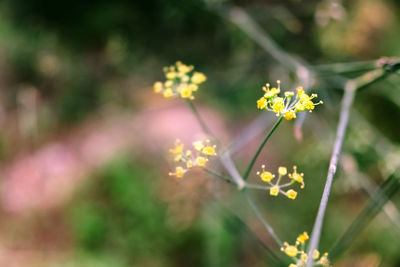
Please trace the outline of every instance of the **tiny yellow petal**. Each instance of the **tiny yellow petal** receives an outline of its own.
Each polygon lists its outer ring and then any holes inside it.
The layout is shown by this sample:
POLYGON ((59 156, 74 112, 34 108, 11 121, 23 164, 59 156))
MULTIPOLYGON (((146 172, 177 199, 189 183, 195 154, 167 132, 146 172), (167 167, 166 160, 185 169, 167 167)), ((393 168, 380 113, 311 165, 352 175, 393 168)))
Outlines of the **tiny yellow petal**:
POLYGON ((204 145, 202 141, 197 141, 193 142, 193 144, 194 148, 198 151, 201 151, 204 147, 204 145))
POLYGON ((207 78, 206 77, 203 73, 198 72, 194 72, 192 77, 191 79, 192 83, 196 84, 200 84, 206 81, 207 78))
POLYGON ((207 159, 204 157, 199 156, 199 157, 196 158, 196 162, 197 166, 204 167, 206 165, 207 159))
POLYGON ((177 73, 175 72, 169 72, 166 74, 166 78, 170 80, 175 79, 177 77, 177 73))
POLYGON ((163 92, 163 96, 166 98, 168 98, 172 97, 173 93, 173 91, 169 88, 168 88, 163 92))
POLYGON ((278 169, 278 173, 282 176, 286 175, 287 173, 287 168, 285 167, 279 167, 278 169))
POLYGON ((296 118, 296 113, 292 110, 288 110, 290 111, 285 112, 284 118, 287 120, 291 120, 295 118, 296 118))
POLYGON ((297 192, 291 189, 286 192, 288 198, 291 199, 295 199, 297 196, 297 192))
POLYGON ((284 249, 284 251, 287 255, 291 257, 295 257, 299 252, 297 248, 297 247, 289 245, 284 249))
POLYGON ((313 259, 318 259, 320 255, 320 252, 318 250, 314 250, 313 255, 313 259))
POLYGON ((206 146, 202 149, 202 153, 208 156, 212 156, 216 155, 215 148, 214 146, 206 146))
POLYGON ((279 192, 279 190, 278 186, 274 186, 270 188, 270 195, 273 196, 278 196, 279 192))
POLYGON ((308 233, 307 232, 303 232, 305 233, 301 234, 297 237, 297 241, 303 244, 309 239, 308 233))
POLYGON ((156 93, 160 93, 162 91, 163 87, 163 86, 162 82, 158 81, 159 82, 155 82, 153 88, 154 88, 154 92, 156 93))

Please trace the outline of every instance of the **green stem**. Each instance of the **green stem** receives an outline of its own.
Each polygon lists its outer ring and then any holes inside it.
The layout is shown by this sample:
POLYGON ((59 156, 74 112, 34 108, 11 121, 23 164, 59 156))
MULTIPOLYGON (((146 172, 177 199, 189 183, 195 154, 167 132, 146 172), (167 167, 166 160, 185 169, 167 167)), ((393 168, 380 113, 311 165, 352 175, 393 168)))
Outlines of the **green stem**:
POLYGON ((260 211, 254 201, 248 193, 249 192, 243 191, 242 191, 249 205, 257 217, 263 225, 273 238, 277 244, 281 247, 283 246, 283 243, 276 234, 272 227, 266 220, 262 215, 260 211))
POLYGON ((217 178, 234 185, 236 185, 235 181, 234 181, 231 179, 220 174, 215 172, 210 169, 204 167, 203 170, 209 174, 216 177, 217 178))
POLYGON ((256 161, 263 148, 271 136, 277 128, 282 121, 283 119, 282 115, 276 122, 273 126, 272 128, 267 135, 264 140, 259 147, 257 151, 253 157, 243 176, 243 180, 247 180, 248 176, 249 176, 250 172, 256 161))
POLYGON ((214 136, 213 135, 209 129, 206 124, 203 120, 194 104, 193 103, 190 99, 187 99, 186 101, 188 104, 193 113, 200 125, 202 129, 207 135, 212 136, 214 136))

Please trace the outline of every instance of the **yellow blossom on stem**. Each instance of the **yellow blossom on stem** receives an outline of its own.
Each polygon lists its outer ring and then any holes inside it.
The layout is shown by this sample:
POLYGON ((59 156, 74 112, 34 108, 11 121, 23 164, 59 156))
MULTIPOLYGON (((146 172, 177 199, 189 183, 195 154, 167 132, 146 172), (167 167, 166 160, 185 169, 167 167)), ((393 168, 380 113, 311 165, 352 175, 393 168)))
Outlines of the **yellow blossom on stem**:
POLYGON ((258 174, 262 180, 266 182, 269 182, 276 176, 274 175, 270 172, 269 171, 265 171, 265 165, 260 166, 262 167, 262 172, 257 172, 257 176, 258 174))
POLYGON ((186 171, 183 167, 179 166, 178 165, 175 169, 175 172, 174 173, 170 172, 169 175, 172 176, 176 176, 178 178, 182 178, 184 174, 186 171))
POLYGON ((301 234, 297 237, 297 241, 302 244, 304 244, 307 240, 308 242, 309 237, 307 232, 305 232, 301 234))
POLYGON ((294 246, 290 245, 286 242, 284 242, 284 247, 281 248, 282 251, 288 255, 288 256, 293 257, 297 256, 298 252, 299 254, 299 249, 298 251, 297 246, 294 246))
POLYGON ((199 140, 192 143, 194 150, 189 150, 184 151, 184 144, 180 140, 176 140, 173 148, 170 149, 169 152, 174 155, 174 161, 181 164, 175 168, 175 172, 170 172, 169 175, 171 176, 175 176, 178 178, 182 178, 185 173, 190 169, 197 166, 202 167, 206 166, 210 156, 215 156, 216 154, 215 149, 216 151, 216 145, 211 145, 209 140, 203 141, 199 140))
POLYGON ((196 162, 197 166, 204 167, 206 165, 207 159, 207 158, 200 156, 196 158, 196 162))
POLYGON ((269 171, 265 170, 265 165, 261 165, 262 171, 258 171, 257 174, 262 180, 270 185, 270 187, 268 187, 270 195, 275 196, 279 195, 279 192, 283 193, 287 197, 290 199, 296 199, 298 192, 292 189, 287 190, 286 192, 281 189, 291 186, 294 182, 298 182, 302 184, 301 187, 302 189, 304 187, 303 174, 298 174, 296 170, 296 166, 293 167, 294 171, 293 174, 288 174, 287 168, 283 166, 278 167, 278 180, 274 183, 272 182, 275 177, 275 175, 269 171), (282 178, 287 175, 292 182, 286 183, 282 181, 286 178, 282 178))
POLYGON ((274 186, 270 188, 270 195, 273 196, 278 196, 279 192, 279 188, 278 186, 274 186))
POLYGON ((289 174, 288 177, 301 184, 301 188, 304 188, 304 180, 303 178, 304 174, 302 173, 297 173, 297 166, 293 166, 293 173, 289 174))
POLYGON ((155 82, 153 87, 155 93, 161 93, 165 98, 178 97, 194 100, 193 92, 197 92, 199 84, 200 84, 206 81, 206 76, 202 73, 193 71, 193 66, 186 65, 179 61, 174 65, 167 67, 163 69, 165 76, 166 81, 163 83, 159 81, 155 82))
POLYGON ((282 167, 282 166, 278 168, 278 171, 279 175, 283 176, 287 174, 287 168, 286 167, 282 167))
POLYGON ((287 191, 286 194, 289 199, 295 199, 297 196, 297 192, 291 189, 287 191))
POLYGON ((206 77, 203 73, 198 72, 194 72, 192 77, 191 79, 192 83, 196 84, 200 84, 206 81, 207 78, 206 77))
POLYGON ((265 97, 261 97, 257 102, 257 108, 260 109, 264 109, 268 106, 268 102, 266 98, 265 97))
POLYGON ((208 156, 215 156, 216 154, 215 150, 216 146, 215 145, 211 146, 212 145, 207 145, 202 148, 202 153, 208 156))
POLYGON ((280 81, 277 81, 278 87, 270 89, 270 84, 268 83, 262 88, 265 93, 257 102, 257 109, 265 109, 272 112, 276 113, 277 116, 283 116, 287 120, 291 120, 297 118, 296 114, 300 112, 306 111, 310 111, 314 110, 315 106, 323 103, 322 101, 316 102, 312 100, 318 96, 316 94, 308 95, 305 91, 303 87, 298 87, 296 90, 296 94, 292 91, 286 91, 284 94, 284 98, 279 96, 280 90, 280 81))
MULTIPOLYGON (((284 247, 281 247, 281 251, 291 257, 296 264, 292 264, 298 266, 304 267, 308 260, 308 255, 304 250, 306 247, 305 243, 308 241, 309 237, 306 231, 305 233, 298 235, 295 245, 291 245, 286 242, 283 243, 284 247)), ((314 250, 312 262, 314 264, 311 266, 321 265, 324 267, 329 267, 330 263, 328 257, 328 253, 324 253, 324 254, 320 259, 320 254, 318 250, 314 250)))
POLYGON ((320 252, 318 250, 314 250, 313 255, 313 259, 318 259, 320 256, 320 252))
POLYGON ((202 141, 197 141, 193 142, 193 144, 194 148, 198 151, 201 151, 203 149, 204 145, 202 141))

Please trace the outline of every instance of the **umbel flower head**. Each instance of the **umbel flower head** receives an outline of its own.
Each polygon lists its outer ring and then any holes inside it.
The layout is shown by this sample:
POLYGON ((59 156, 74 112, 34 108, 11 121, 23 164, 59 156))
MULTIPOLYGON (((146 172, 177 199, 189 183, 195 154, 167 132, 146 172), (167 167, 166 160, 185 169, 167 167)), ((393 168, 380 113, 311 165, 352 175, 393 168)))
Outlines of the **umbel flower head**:
POLYGON ((316 102, 311 101, 318 96, 315 94, 310 95, 306 94, 303 87, 297 87, 296 92, 291 91, 287 91, 284 93, 284 97, 279 96, 281 91, 280 86, 280 82, 278 79, 277 83, 277 87, 270 88, 270 84, 268 83, 262 88, 265 93, 257 102, 257 109, 265 109, 272 112, 276 113, 277 116, 284 116, 285 120, 290 120, 296 118, 296 114, 303 111, 307 111, 311 112, 314 110, 315 106, 323 103, 322 101, 316 102))
POLYGON ((175 176, 178 178, 182 178, 185 173, 190 169, 196 166, 200 167, 204 167, 208 161, 210 156, 216 156, 216 145, 211 145, 209 140, 201 141, 196 141, 192 143, 194 150, 184 150, 184 144, 178 139, 177 139, 173 148, 170 149, 169 152, 174 155, 174 161, 181 165, 175 167, 175 172, 170 172, 169 175, 171 176, 175 176))
MULTIPOLYGON (((295 245, 291 245, 286 242, 283 243, 284 247, 281 247, 281 251, 283 252, 294 260, 295 264, 290 264, 289 267, 305 267, 308 259, 308 255, 305 251, 306 247, 306 242, 310 239, 306 231, 298 236, 296 240, 295 245)), ((328 258, 328 253, 324 253, 320 258, 320 253, 318 250, 314 250, 313 255, 313 266, 319 266, 328 267, 330 266, 330 262, 328 258)))
POLYGON ((154 83, 154 92, 162 94, 165 98, 176 97, 186 98, 190 99, 194 99, 193 93, 197 91, 200 84, 206 81, 206 77, 203 73, 194 71, 194 67, 190 65, 186 65, 179 61, 178 60, 175 64, 168 67, 164 67, 163 72, 164 70, 166 81, 164 82, 158 81, 154 83))
POLYGON ((302 188, 304 188, 304 184, 303 173, 297 173, 297 167, 293 165, 293 173, 288 173, 287 168, 282 166, 278 168, 278 177, 276 181, 277 182, 273 182, 275 178, 275 174, 274 174, 269 171, 265 170, 265 165, 261 165, 262 171, 257 172, 257 174, 262 180, 270 185, 269 190, 269 194, 272 196, 277 196, 281 193, 290 199, 295 199, 298 193, 292 189, 286 191, 282 190, 296 183, 300 183, 302 188), (290 182, 282 184, 282 177, 287 176, 290 180, 290 182))

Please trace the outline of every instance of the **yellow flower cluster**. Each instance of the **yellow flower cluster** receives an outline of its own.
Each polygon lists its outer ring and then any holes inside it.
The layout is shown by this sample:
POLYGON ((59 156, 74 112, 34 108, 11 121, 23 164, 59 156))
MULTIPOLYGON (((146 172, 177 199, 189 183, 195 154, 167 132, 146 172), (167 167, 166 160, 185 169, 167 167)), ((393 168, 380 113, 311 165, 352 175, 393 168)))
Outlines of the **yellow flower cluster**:
MULTIPOLYGON (((296 264, 290 264, 289 267, 301 267, 305 266, 308 259, 308 255, 305 251, 306 246, 305 243, 310 239, 306 231, 297 237, 295 245, 291 245, 284 241, 284 247, 281 247, 281 251, 282 251, 289 256, 292 257, 296 264)), ((324 253, 320 258, 320 253, 318 250, 314 250, 313 255, 313 265, 321 265, 324 267, 329 267, 330 263, 328 257, 328 253, 324 253)))
POLYGON ((165 98, 176 97, 186 98, 190 99, 194 99, 193 93, 198 90, 198 85, 206 81, 206 76, 202 73, 193 71, 194 67, 190 65, 186 65, 179 61, 178 60, 175 64, 168 67, 164 67, 164 71, 166 80, 165 82, 158 81, 153 84, 154 92, 162 94, 165 98))
POLYGON ((204 167, 209 159, 210 156, 216 156, 216 145, 211 145, 209 140, 203 141, 196 141, 192 143, 194 151, 190 150, 185 150, 184 145, 180 140, 176 140, 174 147, 168 151, 174 155, 174 161, 182 164, 176 167, 174 172, 169 173, 170 176, 175 176, 178 178, 182 178, 185 173, 190 169, 196 166, 200 167, 204 167))
POLYGON ((305 92, 303 87, 297 87, 296 94, 292 91, 286 91, 283 97, 278 96, 281 91, 280 86, 280 82, 278 79, 277 83, 277 87, 270 88, 270 84, 268 83, 262 88, 265 93, 257 102, 257 109, 265 109, 274 112, 278 116, 284 116, 285 120, 290 120, 296 118, 296 113, 304 111, 308 111, 312 112, 316 105, 324 103, 321 101, 314 103, 312 100, 318 96, 316 94, 308 95, 305 92))
POLYGON ((270 172, 265 170, 265 165, 261 165, 262 172, 257 172, 257 174, 262 180, 270 185, 269 192, 271 196, 278 196, 280 192, 290 199, 295 199, 298 193, 294 189, 290 189, 285 192, 281 189, 288 187, 297 182, 301 184, 301 188, 304 188, 304 184, 303 173, 297 173, 297 167, 293 165, 293 172, 288 174, 287 168, 282 166, 278 168, 278 178, 276 182, 272 183, 275 177, 275 175, 270 172), (291 181, 285 184, 281 184, 281 178, 287 175, 291 181))

